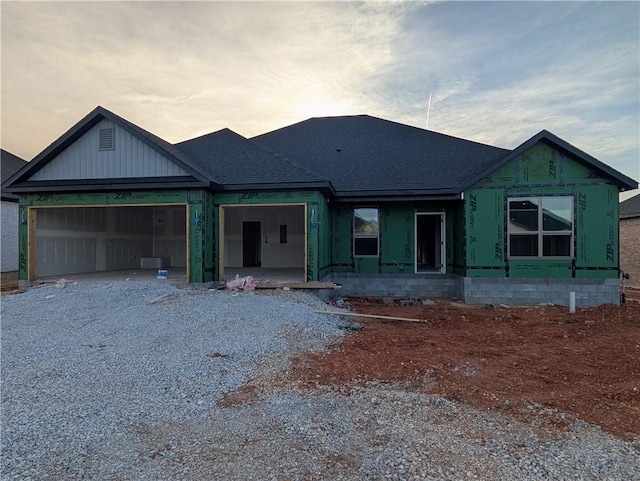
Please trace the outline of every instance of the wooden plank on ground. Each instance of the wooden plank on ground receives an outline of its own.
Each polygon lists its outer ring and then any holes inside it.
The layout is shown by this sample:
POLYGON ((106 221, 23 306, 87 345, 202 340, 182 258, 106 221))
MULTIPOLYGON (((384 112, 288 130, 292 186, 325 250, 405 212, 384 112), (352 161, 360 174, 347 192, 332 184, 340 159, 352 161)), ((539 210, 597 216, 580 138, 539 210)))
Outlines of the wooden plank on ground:
POLYGON ((424 320, 398 317, 378 315, 373 315, 348 312, 329 311, 323 310, 315 310, 316 313, 324 314, 328 314, 340 316, 346 316, 359 317, 380 319, 404 321, 420 323, 424 323, 429 321, 424 320))
POLYGON ((341 286, 332 282, 321 282, 317 281, 305 282, 286 282, 264 281, 265 282, 256 281, 256 289, 275 289, 279 288, 300 289, 336 289, 341 287, 341 286))

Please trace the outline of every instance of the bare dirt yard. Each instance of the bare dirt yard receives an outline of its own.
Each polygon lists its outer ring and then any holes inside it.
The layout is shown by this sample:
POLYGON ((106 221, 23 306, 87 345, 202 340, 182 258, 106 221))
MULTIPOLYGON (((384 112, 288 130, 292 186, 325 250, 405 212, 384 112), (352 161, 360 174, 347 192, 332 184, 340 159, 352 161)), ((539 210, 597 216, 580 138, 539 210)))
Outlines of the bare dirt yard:
MULTIPOLYGON (((319 384, 348 392, 349 386, 363 385, 372 381, 403 384, 409 390, 440 395, 480 408, 497 409, 525 419, 531 412, 530 405, 546 406, 568 414, 571 418, 554 418, 559 430, 574 418, 601 426, 606 431, 627 441, 640 437, 640 289, 626 288, 626 303, 620 306, 608 305, 578 310, 571 315, 566 307, 556 306, 483 308, 439 300, 433 305, 400 306, 398 300, 390 306, 375 298, 347 298, 348 307, 356 313, 411 318, 421 322, 391 321, 360 317, 348 319, 363 324, 363 329, 351 332, 327 354, 308 354, 293 361, 293 372, 287 372, 287 378, 310 388, 319 384)), ((232 405, 255 398, 255 386, 250 383, 239 390, 226 396, 220 403, 232 405)), ((17 288, 17 272, 1 274, 3 294, 15 293, 17 288)))
POLYGON ((437 300, 431 305, 387 305, 376 299, 347 299, 356 319, 354 323, 317 313, 331 309, 319 299, 299 291, 232 292, 181 288, 161 282, 102 283, 74 282, 64 287, 53 282, 2 297, 2 410, 1 479, 76 480, 96 479, 185 480, 421 479, 426 480, 481 479, 540 480, 544 479, 627 480, 640 478, 640 299, 631 291, 622 307, 606 305, 569 314, 567 307, 485 308, 437 300), (422 322, 390 321, 361 317, 364 313, 411 318, 422 322))
POLYGON ((349 334, 327 354, 310 354, 296 360, 294 375, 304 385, 321 385, 345 388, 373 381, 403 382, 407 389, 436 394, 481 408, 495 409, 526 418, 532 405, 542 405, 568 414, 569 418, 550 419, 561 430, 573 417, 601 426, 606 431, 625 440, 632 440, 640 435, 640 291, 627 289, 627 303, 620 306, 608 305, 579 310, 570 315, 567 307, 545 307, 485 309, 481 306, 466 306, 441 300, 434 305, 417 304, 410 307, 383 304, 379 299, 354 298, 348 300, 352 310, 358 313, 412 318, 423 321, 419 323, 356 318, 365 327, 349 334))

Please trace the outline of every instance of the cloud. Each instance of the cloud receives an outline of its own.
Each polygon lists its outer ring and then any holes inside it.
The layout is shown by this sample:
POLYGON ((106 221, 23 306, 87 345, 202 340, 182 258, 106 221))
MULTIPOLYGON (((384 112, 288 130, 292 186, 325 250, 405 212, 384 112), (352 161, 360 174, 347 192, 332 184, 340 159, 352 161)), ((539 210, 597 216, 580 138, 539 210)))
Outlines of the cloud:
POLYGON ((283 3, 261 2, 44 2, 2 2, 2 117, 3 147, 29 159, 99 104, 173 143, 227 127, 249 137, 313 116, 367 113, 424 128, 429 94, 433 95, 429 128, 453 135, 511 148, 545 128, 629 175, 637 177, 639 89, 638 3, 445 2, 432 4, 413 2, 305 2, 283 3))
POLYGON ((631 45, 626 49, 620 49, 616 57, 603 56, 597 61, 598 68, 594 68, 588 56, 574 59, 573 63, 555 66, 553 70, 540 72, 535 76, 518 80, 501 88, 487 89, 476 89, 477 78, 455 79, 434 94, 430 122, 434 129, 483 142, 512 148, 542 129, 550 130, 605 162, 616 160, 616 167, 631 176, 638 177, 638 151, 640 126, 638 116, 638 77, 621 74, 618 64, 631 64, 637 53, 631 45))
POLYGON ((68 126, 99 103, 170 141, 182 140, 201 133, 229 127, 249 136, 299 120, 303 116, 360 113, 368 101, 360 92, 368 76, 385 69, 392 63, 390 40, 397 34, 406 6, 393 4, 309 3, 203 3, 138 2, 134 3, 78 3, 12 4, 3 9, 3 65, 13 67, 9 73, 3 68, 3 109, 5 113, 5 138, 17 139, 24 125, 14 126, 13 119, 29 114, 52 124, 61 109, 71 111, 64 121, 68 126), (29 58, 28 65, 19 60, 29 58))
POLYGON ((638 35, 638 4, 616 4, 598 5, 579 3, 540 4, 511 2, 474 4, 468 8, 427 10, 419 20, 423 28, 418 36, 404 41, 403 48, 411 54, 403 57, 399 52, 396 62, 402 66, 390 84, 390 90, 398 90, 399 85, 405 84, 405 94, 396 105, 386 101, 391 118, 421 127, 425 126, 428 96, 433 95, 429 126, 432 130, 512 149, 542 129, 549 130, 632 177, 639 178, 640 49, 638 35), (422 63, 417 43, 429 46, 422 63), (429 67, 411 68, 416 63, 429 67))

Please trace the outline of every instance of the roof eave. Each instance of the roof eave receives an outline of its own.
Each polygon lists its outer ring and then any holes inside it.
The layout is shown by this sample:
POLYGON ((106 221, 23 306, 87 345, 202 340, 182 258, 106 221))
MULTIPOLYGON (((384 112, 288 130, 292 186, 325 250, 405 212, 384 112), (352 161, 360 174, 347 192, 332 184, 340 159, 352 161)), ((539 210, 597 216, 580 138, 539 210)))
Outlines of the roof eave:
POLYGON ((7 179, 3 185, 10 185, 22 179, 28 178, 40 170, 51 160, 60 154, 92 128, 104 119, 111 121, 159 154, 166 157, 202 182, 213 182, 210 178, 195 165, 177 157, 171 152, 141 133, 137 131, 133 124, 102 107, 98 106, 47 147, 22 169, 7 179))
POLYGON ((9 188, 8 186, 22 179, 30 177, 44 167, 48 161, 58 155, 104 118, 101 107, 97 107, 80 120, 48 146, 30 162, 24 167, 7 179, 3 185, 3 188, 9 188))
POLYGON ((210 178, 206 172, 205 172, 187 156, 186 156, 172 144, 149 132, 106 109, 98 107, 105 118, 114 122, 130 134, 161 155, 165 156, 188 172, 196 178, 203 182, 210 182, 215 183, 215 180, 210 178), (176 154, 180 156, 185 158, 177 158, 176 154))
POLYGON ((179 178, 147 178, 143 183, 138 179, 87 179, 52 181, 33 181, 15 184, 10 187, 6 188, 6 191, 17 194, 23 194, 43 192, 64 192, 71 191, 75 192, 112 191, 127 189, 137 190, 160 189, 212 188, 211 183, 199 181, 198 179, 179 178))
POLYGON ((303 190, 320 190, 328 194, 333 197, 337 194, 330 181, 312 181, 310 182, 286 182, 264 183, 226 184, 222 184, 218 189, 222 191, 245 191, 262 190, 290 190, 294 189, 303 190))
POLYGON ((416 200, 462 200, 462 193, 455 189, 438 189, 436 190, 397 190, 379 191, 346 191, 338 192, 336 196, 336 201, 341 202, 347 202, 396 201, 407 200, 411 201, 416 200))

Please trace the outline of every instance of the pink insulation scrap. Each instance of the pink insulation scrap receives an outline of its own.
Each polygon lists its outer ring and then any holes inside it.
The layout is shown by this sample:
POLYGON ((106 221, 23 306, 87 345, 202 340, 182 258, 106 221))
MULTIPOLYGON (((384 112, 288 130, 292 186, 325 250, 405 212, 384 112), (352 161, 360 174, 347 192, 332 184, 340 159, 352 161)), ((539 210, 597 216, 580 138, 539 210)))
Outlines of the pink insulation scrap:
POLYGON ((226 285, 227 288, 233 290, 239 289, 245 291, 251 291, 255 289, 255 281, 252 276, 248 276, 240 278, 237 274, 236 277, 230 281, 227 282, 226 285))

